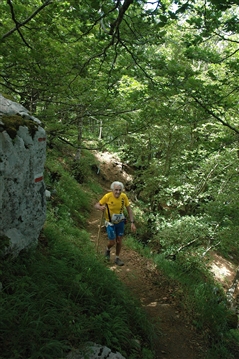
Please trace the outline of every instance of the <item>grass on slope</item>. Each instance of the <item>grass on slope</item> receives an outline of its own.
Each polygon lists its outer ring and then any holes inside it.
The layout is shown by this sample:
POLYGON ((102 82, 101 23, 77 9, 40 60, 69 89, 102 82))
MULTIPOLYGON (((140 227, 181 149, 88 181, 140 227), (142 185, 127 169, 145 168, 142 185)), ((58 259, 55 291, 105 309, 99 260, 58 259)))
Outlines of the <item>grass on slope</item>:
MULTIPOLYGON (((0 359, 40 359, 54 359, 65 358, 67 353, 73 348, 81 348, 89 340, 109 347, 114 351, 118 351, 129 359, 153 359, 153 354, 151 350, 153 332, 140 305, 130 295, 115 275, 102 263, 97 259, 85 227, 90 209, 92 191, 101 191, 92 182, 87 185, 79 185, 70 171, 71 161, 59 160, 59 155, 53 152, 48 155, 46 167, 46 181, 52 193, 52 200, 48 202, 47 219, 39 241, 38 247, 23 252, 16 258, 2 256, 0 264, 0 280, 2 284, 2 289, 0 295, 0 359)), ((90 164, 94 160, 90 158, 86 161, 90 164)))

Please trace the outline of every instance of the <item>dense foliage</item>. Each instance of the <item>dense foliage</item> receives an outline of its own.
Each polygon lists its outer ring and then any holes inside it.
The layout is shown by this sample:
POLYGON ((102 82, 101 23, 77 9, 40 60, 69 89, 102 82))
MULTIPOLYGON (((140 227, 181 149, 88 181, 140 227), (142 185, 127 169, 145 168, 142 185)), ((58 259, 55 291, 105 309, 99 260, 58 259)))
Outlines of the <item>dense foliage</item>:
POLYGON ((173 221, 179 221, 182 215, 197 216, 198 227, 204 226, 204 239, 212 242, 222 249, 229 244, 231 253, 236 249, 238 220, 235 214, 238 210, 238 113, 237 109, 238 75, 238 10, 236 1, 221 2, 217 1, 175 1, 153 2, 124 0, 126 1, 45 1, 35 0, 30 2, 9 0, 0 5, 2 15, 1 30, 1 55, 0 89, 3 93, 20 102, 36 114, 45 123, 50 147, 58 139, 75 147, 76 158, 80 160, 82 148, 103 148, 109 144, 121 152, 125 162, 133 165, 138 170, 135 191, 138 199, 146 200, 149 210, 147 215, 155 224, 154 233, 167 230, 161 215, 169 214, 173 221))

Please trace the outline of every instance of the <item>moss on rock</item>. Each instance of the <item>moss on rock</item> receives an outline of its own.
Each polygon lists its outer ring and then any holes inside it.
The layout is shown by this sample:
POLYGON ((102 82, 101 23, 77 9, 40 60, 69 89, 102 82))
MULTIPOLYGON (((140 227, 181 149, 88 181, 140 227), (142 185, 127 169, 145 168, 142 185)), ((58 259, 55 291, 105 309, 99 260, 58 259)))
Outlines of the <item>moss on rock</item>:
POLYGON ((16 138, 17 132, 20 126, 26 126, 28 129, 29 133, 31 136, 33 138, 35 134, 38 129, 38 125, 32 120, 28 119, 24 119, 23 117, 19 115, 15 115, 9 116, 4 115, 1 119, 4 124, 6 132, 7 132, 12 139, 16 138))

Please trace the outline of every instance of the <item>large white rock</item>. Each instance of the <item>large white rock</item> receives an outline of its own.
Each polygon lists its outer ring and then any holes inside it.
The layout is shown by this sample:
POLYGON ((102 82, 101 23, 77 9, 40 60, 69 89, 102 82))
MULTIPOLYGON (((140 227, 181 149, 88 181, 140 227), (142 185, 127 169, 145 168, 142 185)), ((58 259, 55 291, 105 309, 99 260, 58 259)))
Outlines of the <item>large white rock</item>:
POLYGON ((21 249, 37 243, 39 235, 44 223, 46 214, 46 209, 45 186, 43 178, 46 155, 46 135, 45 131, 40 125, 40 121, 29 114, 27 110, 22 106, 5 98, 0 94, 0 239, 7 236, 10 240, 10 249, 13 254, 17 254, 21 249), (14 126, 16 132, 12 131, 14 126))
POLYGON ((67 359, 127 359, 118 352, 112 352, 110 348, 94 343, 87 343, 85 351, 81 351, 76 349, 72 351, 67 355, 67 359))

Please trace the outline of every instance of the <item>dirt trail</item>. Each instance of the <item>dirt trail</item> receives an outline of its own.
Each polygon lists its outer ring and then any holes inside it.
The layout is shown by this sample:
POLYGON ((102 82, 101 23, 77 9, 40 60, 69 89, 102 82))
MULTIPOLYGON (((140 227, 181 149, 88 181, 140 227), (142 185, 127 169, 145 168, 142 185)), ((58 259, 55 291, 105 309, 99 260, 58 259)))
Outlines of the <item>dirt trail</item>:
MULTIPOLYGON (((155 328, 157 335, 157 339, 155 342, 156 359, 204 359, 205 348, 203 348, 203 343, 200 337, 191 326, 184 314, 181 305, 175 300, 174 295, 176 288, 156 269, 154 264, 149 260, 145 259, 136 252, 124 246, 122 247, 121 258, 125 264, 123 267, 119 267, 114 264, 115 250, 111 249, 111 262, 107 264, 117 275, 122 282, 131 290, 133 295, 137 297, 145 308, 155 328)), ((101 215, 98 210, 93 210, 89 221, 91 234, 91 240, 95 242, 97 249, 97 238, 101 215)), ((101 231, 100 239, 98 249, 98 253, 103 256, 106 248, 107 240, 106 233, 101 231)))
MULTIPOLYGON (((155 343, 155 359, 205 359, 207 348, 199 333, 197 333, 189 321, 178 296, 174 295, 179 289, 162 274, 155 266, 151 260, 144 258, 139 254, 123 245, 120 257, 125 263, 124 267, 119 267, 114 264, 115 248, 111 249, 111 261, 108 265, 117 275, 122 282, 131 290, 132 294, 139 299, 148 314, 151 321, 154 325, 157 336, 155 343)), ((119 180, 125 183, 131 179, 129 174, 123 171, 122 167, 119 160, 108 153, 96 154, 100 163, 100 169, 99 182, 105 191, 109 191, 110 183, 116 180, 119 180)), ((93 208, 89 222, 89 230, 91 234, 91 240, 95 243, 97 252, 103 256, 105 252, 107 241, 107 237, 105 231, 100 231, 100 239, 97 246, 97 240, 101 218, 101 213, 93 208)))

